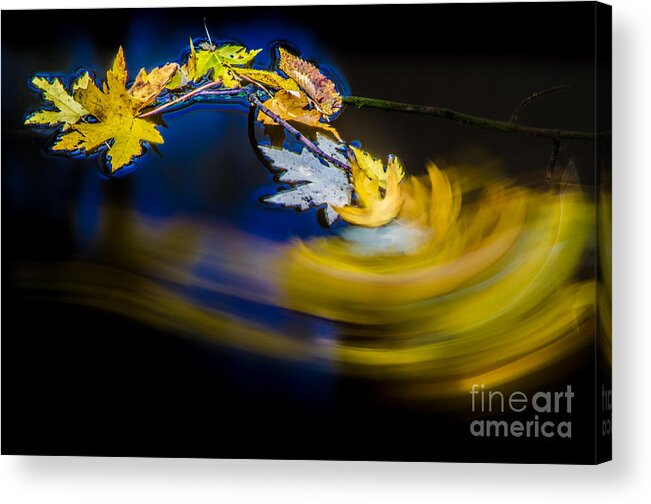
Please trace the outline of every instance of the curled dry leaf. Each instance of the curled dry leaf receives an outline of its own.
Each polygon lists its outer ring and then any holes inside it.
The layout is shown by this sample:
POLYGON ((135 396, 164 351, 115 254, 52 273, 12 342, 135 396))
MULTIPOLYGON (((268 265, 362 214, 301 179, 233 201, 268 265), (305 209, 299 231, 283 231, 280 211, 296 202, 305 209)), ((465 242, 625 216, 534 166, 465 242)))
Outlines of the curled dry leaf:
POLYGON ((350 155, 354 189, 357 196, 358 206, 335 207, 335 209, 342 218, 352 224, 368 227, 376 227, 384 225, 392 221, 397 215, 401 208, 403 201, 400 184, 400 173, 404 174, 401 164, 396 157, 389 157, 386 172, 382 171, 385 175, 384 195, 382 195, 381 187, 379 178, 374 175, 369 176, 369 172, 373 174, 376 169, 375 162, 372 157, 361 156, 358 160, 355 155, 350 155), (369 163, 369 157, 374 163, 369 163))
POLYGON ((300 87, 315 103, 325 116, 330 116, 337 112, 342 106, 342 100, 333 82, 326 77, 316 66, 290 53, 283 48, 279 49, 280 58, 278 64, 278 68, 297 83, 300 87))
POLYGON ((149 104, 160 94, 172 77, 179 70, 179 65, 175 63, 170 63, 161 67, 155 68, 148 74, 144 68, 141 69, 129 90, 129 94, 135 99, 141 102, 145 106, 149 104))
MULTIPOLYGON (((381 160, 374 158, 367 152, 355 147, 351 147, 351 151, 358 165, 368 176, 368 177, 377 179, 381 188, 386 188, 387 176, 387 172, 381 160)), ((397 175, 399 181, 402 181, 405 175, 404 170, 399 160, 394 157, 392 162, 391 157, 389 162, 394 163, 397 175)))

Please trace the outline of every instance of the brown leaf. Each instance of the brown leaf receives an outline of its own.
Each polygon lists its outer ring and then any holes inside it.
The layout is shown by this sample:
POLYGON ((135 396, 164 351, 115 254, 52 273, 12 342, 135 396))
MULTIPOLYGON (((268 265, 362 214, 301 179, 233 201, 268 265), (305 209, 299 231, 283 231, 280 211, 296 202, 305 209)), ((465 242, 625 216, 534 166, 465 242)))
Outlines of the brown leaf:
POLYGON ((138 74, 134 82, 129 90, 129 94, 145 106, 151 103, 160 93, 178 69, 180 67, 175 63, 170 63, 160 67, 155 68, 148 74, 143 67, 138 74))
POLYGON ((286 74, 296 82, 315 103, 322 112, 328 116, 332 115, 338 111, 342 105, 341 97, 337 91, 333 82, 320 72, 318 68, 312 64, 290 53, 283 48, 280 48, 280 59, 277 66, 286 74))

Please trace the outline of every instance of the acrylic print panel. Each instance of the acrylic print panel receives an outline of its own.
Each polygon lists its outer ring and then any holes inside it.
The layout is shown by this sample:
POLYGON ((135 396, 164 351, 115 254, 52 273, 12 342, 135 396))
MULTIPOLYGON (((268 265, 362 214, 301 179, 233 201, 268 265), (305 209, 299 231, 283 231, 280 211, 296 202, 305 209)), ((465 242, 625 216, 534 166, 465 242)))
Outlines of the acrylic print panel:
POLYGON ((24 11, 2 12, 2 141, 3 327, 2 450, 4 454, 594 463, 596 438, 605 433, 608 405, 597 425, 598 387, 609 405, 609 164, 600 165, 595 134, 608 120, 595 113, 595 3, 532 3, 525 4, 24 11))

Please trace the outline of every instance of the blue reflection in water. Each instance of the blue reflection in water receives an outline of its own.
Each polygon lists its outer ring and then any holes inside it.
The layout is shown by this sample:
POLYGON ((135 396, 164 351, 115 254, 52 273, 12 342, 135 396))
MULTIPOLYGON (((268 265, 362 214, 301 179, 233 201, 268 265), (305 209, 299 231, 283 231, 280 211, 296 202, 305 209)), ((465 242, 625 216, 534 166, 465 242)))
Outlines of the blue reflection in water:
MULTIPOLYGON (((318 224, 315 209, 302 213, 262 204, 260 197, 276 193, 280 187, 253 152, 247 134, 248 103, 241 99, 224 106, 202 104, 165 115, 164 120, 169 127, 160 129, 166 143, 159 146, 161 158, 152 149, 129 167, 111 176, 126 183, 128 199, 119 200, 134 211, 133 215, 144 215, 165 221, 177 216, 195 217, 205 223, 213 221, 274 242, 285 242, 294 237, 305 238, 332 233, 318 224)), ((98 168, 103 153, 92 159, 78 161, 51 153, 42 159, 47 168, 38 171, 34 182, 16 160, 8 169, 12 208, 28 205, 47 208, 43 215, 74 211, 73 222, 79 257, 92 260, 93 247, 101 235, 102 213, 110 199, 107 195, 114 188, 98 168), (87 170, 79 171, 80 162, 87 170)), ((170 23, 171 13, 143 11, 133 16, 123 43, 130 81, 143 66, 146 70, 180 58, 188 51, 189 37, 198 40, 204 37, 203 20, 198 10, 195 26, 176 26, 170 23)), ((314 60, 335 81, 342 92, 347 92, 343 81, 327 64, 327 57, 312 34, 279 17, 226 25, 207 20, 213 40, 233 40, 252 48, 264 48, 256 58, 255 68, 268 68, 272 65, 275 46, 284 39, 304 57, 314 60)), ((253 323, 262 323, 296 337, 324 341, 335 337, 336 329, 330 322, 294 313, 284 309, 191 285, 166 285, 173 291, 196 304, 222 310, 253 323)), ((271 371, 254 366, 239 367, 238 361, 231 372, 242 383, 261 383, 251 368, 259 369, 266 384, 276 380, 276 384, 301 400, 324 401, 330 395, 335 382, 326 367, 287 367, 285 371, 271 371)), ((61 70, 72 74, 82 68, 90 70, 99 82, 104 80, 106 71, 92 38, 85 34, 70 34, 70 68, 61 70)), ((234 281, 212 265, 199 262, 191 272, 216 283, 234 281)))
POLYGON ((101 182, 98 184, 98 177, 90 173, 86 173, 83 177, 81 190, 78 198, 76 207, 77 241, 79 247, 83 250, 91 246, 97 236, 100 219, 101 205, 101 182))

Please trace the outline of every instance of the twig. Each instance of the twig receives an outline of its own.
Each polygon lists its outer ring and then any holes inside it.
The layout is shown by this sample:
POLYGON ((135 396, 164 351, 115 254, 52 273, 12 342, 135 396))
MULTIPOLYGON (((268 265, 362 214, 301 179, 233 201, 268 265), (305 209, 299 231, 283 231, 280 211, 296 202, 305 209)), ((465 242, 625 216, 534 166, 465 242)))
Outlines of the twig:
POLYGON ((261 89, 270 96, 274 95, 262 84, 244 75, 241 75, 240 78, 245 80, 249 82, 249 83, 258 87, 261 89))
POLYGON ((200 96, 234 96, 238 94, 248 94, 249 91, 244 88, 239 88, 237 89, 213 90, 202 91, 200 96))
MULTIPOLYGON (((393 111, 429 115, 441 118, 453 120, 459 123, 488 129, 553 139, 593 140, 596 138, 610 135, 610 131, 597 134, 585 132, 533 127, 517 124, 513 120, 503 121, 494 120, 435 106, 418 105, 364 97, 351 96, 343 98, 343 102, 360 108, 366 107, 389 111, 393 111)), ((159 113, 172 106, 188 99, 198 94, 216 96, 226 96, 244 93, 244 89, 232 89, 212 91, 206 91, 210 88, 220 84, 220 80, 205 84, 185 95, 179 97, 139 116, 143 118, 159 113)), ((268 115, 296 137, 310 149, 319 148, 285 121, 272 112, 268 115)), ((516 109, 511 117, 517 119, 520 110, 536 98, 555 91, 567 88, 566 86, 559 86, 535 93, 523 101, 516 109)), ((351 169, 346 165, 325 155, 323 157, 338 166, 347 169, 351 169)), ((257 102, 261 105, 260 101, 256 98, 257 102)), ((259 84, 252 81, 252 84, 259 84)), ((256 104, 255 106, 263 110, 256 104)))
MULTIPOLYGON (((200 93, 205 90, 215 86, 221 84, 220 80, 209 82, 201 86, 186 94, 181 96, 176 99, 166 103, 152 110, 138 116, 138 117, 142 118, 157 114, 166 109, 176 104, 186 100, 200 93)), ((239 90, 227 90, 230 91, 235 91, 239 92, 239 90)))
POLYGON ((471 125, 482 128, 547 138, 558 139, 593 140, 598 136, 611 134, 608 132, 597 135, 589 132, 569 131, 547 128, 529 127, 510 122, 493 120, 439 107, 410 104, 363 97, 350 96, 343 98, 343 102, 360 108, 365 107, 389 111, 398 111, 410 113, 429 115, 441 118, 453 120, 461 124, 471 125))
POLYGON ((568 86, 564 85, 560 85, 549 88, 535 92, 526 98, 515 108, 510 117, 509 122, 514 123, 519 119, 519 116, 523 109, 536 100, 549 94, 557 92, 565 91, 569 91, 572 89, 568 86))
POLYGON ((252 93, 249 98, 252 104, 265 114, 282 126, 300 142, 315 153, 318 156, 326 160, 349 173, 352 167, 340 161, 325 153, 320 148, 287 122, 268 108, 262 104, 256 95, 252 93))
POLYGON ((548 186, 551 184, 553 173, 554 168, 556 164, 561 145, 561 142, 558 138, 553 140, 553 147, 552 152, 550 156, 547 168, 546 177, 547 182, 548 186))

